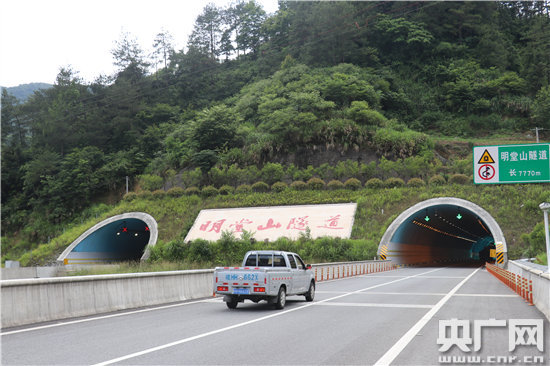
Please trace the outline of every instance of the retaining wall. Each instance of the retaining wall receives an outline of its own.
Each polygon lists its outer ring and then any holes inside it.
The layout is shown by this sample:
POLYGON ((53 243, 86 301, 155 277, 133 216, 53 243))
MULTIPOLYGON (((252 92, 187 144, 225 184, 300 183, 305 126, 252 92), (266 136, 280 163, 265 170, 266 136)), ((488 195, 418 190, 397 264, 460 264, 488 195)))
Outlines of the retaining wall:
POLYGON ((508 270, 513 273, 532 281, 533 301, 534 305, 550 320, 550 273, 535 269, 528 266, 517 261, 508 261, 508 270))

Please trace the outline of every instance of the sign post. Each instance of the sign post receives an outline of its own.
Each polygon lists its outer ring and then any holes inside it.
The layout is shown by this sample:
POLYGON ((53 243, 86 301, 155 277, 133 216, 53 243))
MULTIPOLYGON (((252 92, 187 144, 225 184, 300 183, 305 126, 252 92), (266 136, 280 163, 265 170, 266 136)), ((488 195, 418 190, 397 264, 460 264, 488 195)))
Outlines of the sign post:
POLYGON ((512 145, 488 146, 477 146, 473 148, 474 183, 479 184, 525 183, 541 183, 550 182, 550 144, 546 143, 540 144, 512 145))
POLYGON ((550 273, 550 240, 549 225, 548 212, 550 209, 550 203, 546 202, 544 202, 539 205, 539 207, 543 212, 544 216, 545 234, 546 243, 547 259, 547 272, 550 273))

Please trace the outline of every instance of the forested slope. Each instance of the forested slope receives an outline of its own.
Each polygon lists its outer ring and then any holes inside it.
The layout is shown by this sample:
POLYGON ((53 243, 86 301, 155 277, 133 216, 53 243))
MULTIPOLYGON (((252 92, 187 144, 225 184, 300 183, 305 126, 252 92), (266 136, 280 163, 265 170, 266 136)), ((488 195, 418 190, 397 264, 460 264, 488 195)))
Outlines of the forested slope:
MULTIPOLYGON (((167 189, 174 186, 192 190, 210 186, 216 190, 263 183, 268 187, 319 178, 326 184, 355 178, 361 185, 372 179, 389 180, 419 178, 425 182, 437 175, 445 182, 471 174, 469 155, 474 144, 533 141, 528 135, 534 127, 550 129, 550 23, 548 2, 283 2, 276 14, 268 15, 255 2, 240 2, 228 8, 205 7, 184 50, 174 50, 169 33, 158 33, 150 59, 130 35, 124 35, 112 51, 117 72, 88 84, 78 78, 78 70, 62 68, 52 89, 38 91, 23 104, 2 90, 2 237, 2 253, 23 253, 59 235, 65 228, 79 222, 91 205, 98 202, 115 203, 123 196, 126 175, 131 178, 131 189, 167 189)), ((541 131, 542 141, 548 141, 547 131, 541 131)))

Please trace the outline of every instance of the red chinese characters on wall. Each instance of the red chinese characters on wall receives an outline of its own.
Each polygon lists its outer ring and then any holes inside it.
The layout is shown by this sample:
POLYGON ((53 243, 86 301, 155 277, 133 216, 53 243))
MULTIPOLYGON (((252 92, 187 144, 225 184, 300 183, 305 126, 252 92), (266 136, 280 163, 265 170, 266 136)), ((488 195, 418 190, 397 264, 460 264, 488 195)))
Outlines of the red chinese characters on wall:
MULTIPOLYGON (((278 220, 269 217, 266 222, 255 227, 253 227, 254 221, 246 217, 236 221, 232 224, 226 225, 226 229, 234 233, 241 233, 249 227, 249 229, 254 230, 263 231, 276 229, 280 229, 289 231, 294 230, 305 231, 309 226, 309 216, 299 216, 290 218, 286 226, 282 225, 278 220)), ((218 220, 209 220, 204 222, 200 225, 199 230, 205 232, 211 232, 220 233, 224 227, 227 220, 225 219, 220 219, 218 220)), ((333 230, 341 230, 345 228, 340 225, 339 221, 342 215, 338 214, 334 216, 330 216, 322 222, 322 225, 317 225, 316 228, 323 228, 333 230)))
POLYGON ((308 222, 307 218, 310 216, 302 216, 304 217, 299 217, 291 218, 286 228, 288 230, 294 230, 292 229, 299 230, 306 230, 308 226, 308 222))
POLYGON ((325 228, 335 230, 344 229, 343 227, 339 227, 338 221, 339 221, 341 217, 340 215, 335 215, 337 216, 331 216, 329 219, 325 220, 325 221, 324 225, 320 226, 316 226, 319 228, 325 228))
POLYGON ((226 220, 224 219, 220 219, 222 220, 212 221, 208 221, 202 224, 201 225, 199 229, 200 231, 204 231, 211 232, 213 231, 219 234, 223 225, 226 220), (211 228, 208 230, 209 226, 211 228))
POLYGON ((276 224, 275 221, 271 218, 269 218, 265 226, 260 225, 256 228, 261 231, 271 229, 276 229, 281 228, 282 225, 278 222, 276 224))
POLYGON ((233 232, 242 233, 244 225, 247 225, 252 223, 254 222, 245 218, 244 218, 239 221, 237 221, 229 226, 230 228, 234 227, 233 232))

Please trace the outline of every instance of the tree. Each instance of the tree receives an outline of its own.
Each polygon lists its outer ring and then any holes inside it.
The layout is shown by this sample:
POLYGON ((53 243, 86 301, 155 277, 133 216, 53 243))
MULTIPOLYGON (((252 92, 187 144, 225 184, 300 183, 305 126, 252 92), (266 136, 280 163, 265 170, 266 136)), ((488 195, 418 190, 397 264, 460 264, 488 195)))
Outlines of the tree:
POLYGON ((195 22, 194 28, 188 42, 188 47, 197 49, 204 53, 209 55, 211 59, 216 59, 218 58, 220 50, 219 51, 222 34, 221 25, 222 19, 220 10, 213 4, 207 4, 204 8, 202 13, 197 18, 195 22))
POLYGON ((262 25, 266 19, 266 14, 262 7, 253 0, 246 2, 240 2, 233 8, 228 9, 229 17, 231 21, 228 31, 234 33, 234 41, 237 45, 233 48, 246 54, 248 50, 256 53, 260 45, 262 37, 262 25))
POLYGON ((538 127, 544 127, 550 129, 550 86, 545 86, 539 90, 536 96, 533 107, 533 119, 537 126, 538 127))
POLYGON ((123 77, 134 82, 146 75, 149 64, 145 58, 144 52, 140 47, 135 37, 133 37, 128 33, 122 33, 122 34, 119 40, 115 42, 115 46, 111 51, 111 53, 114 58, 114 65, 118 67, 118 77, 123 77))
POLYGON ((198 150, 216 150, 225 147, 233 147, 233 140, 236 128, 241 118, 236 111, 224 105, 218 105, 205 110, 198 114, 196 122, 197 122, 193 138, 198 144, 198 150))
POLYGON ((167 62, 169 57, 173 52, 173 45, 172 47, 173 38, 171 34, 164 30, 157 34, 155 39, 153 43, 154 50, 152 55, 156 57, 155 64, 164 63, 164 68, 168 67, 167 66, 167 62))

